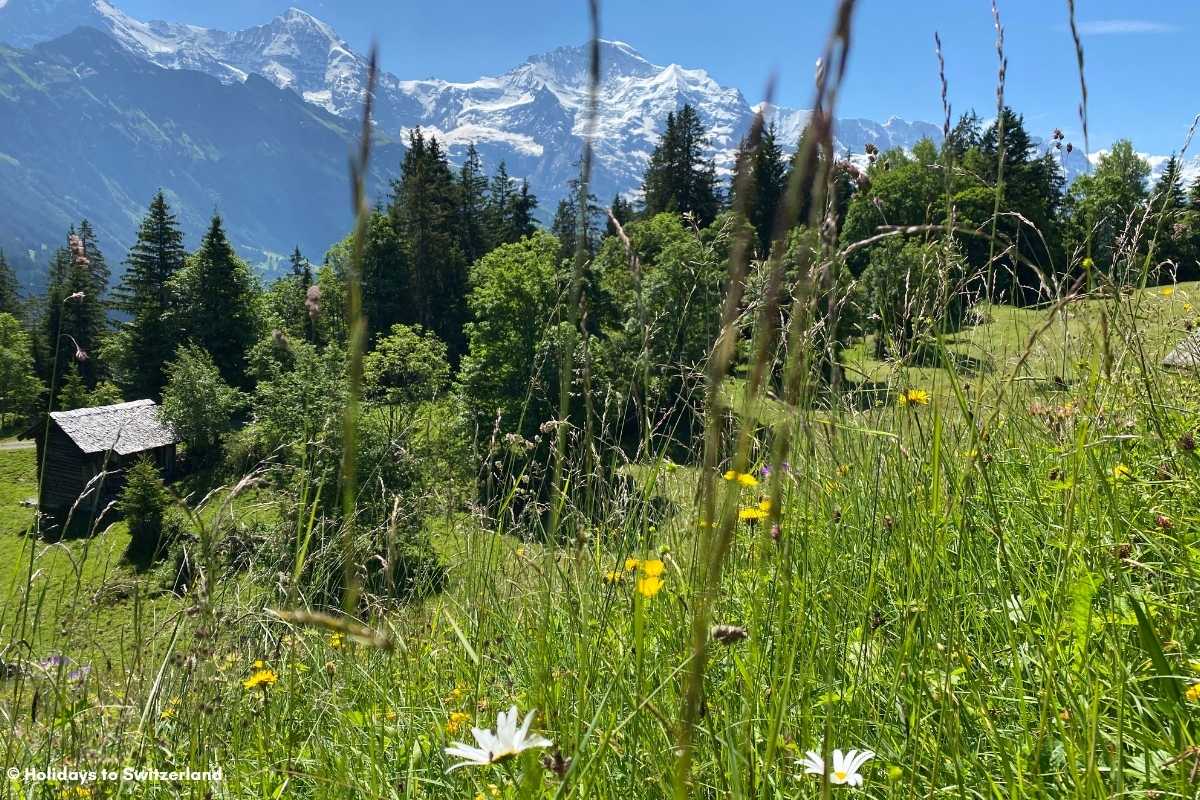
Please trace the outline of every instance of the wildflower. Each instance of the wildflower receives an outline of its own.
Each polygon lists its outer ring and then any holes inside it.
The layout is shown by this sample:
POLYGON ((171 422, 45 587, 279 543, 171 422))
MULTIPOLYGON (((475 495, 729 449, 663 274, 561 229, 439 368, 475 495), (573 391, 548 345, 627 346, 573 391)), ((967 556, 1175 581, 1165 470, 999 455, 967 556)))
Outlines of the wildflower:
POLYGON ((1200 702, 1200 682, 1190 685, 1186 691, 1185 694, 1186 699, 1191 702, 1200 702))
POLYGON ((638 567, 640 563, 638 559, 634 558, 627 558, 625 561, 624 567, 626 571, 635 571, 638 567))
POLYGON ((625 578, 624 573, 614 570, 606 572, 603 579, 605 583, 614 584, 623 582, 625 578))
POLYGON ((901 407, 905 407, 911 405, 928 405, 930 400, 930 396, 928 392, 922 389, 911 388, 906 390, 897 397, 897 404, 901 407))
POLYGON ((1085 257, 1082 261, 1082 265, 1084 269, 1091 269, 1094 265, 1094 260, 1090 257, 1085 257))
POLYGON ((665 569, 664 561, 657 559, 649 559, 641 562, 638 567, 639 571, 643 576, 650 577, 658 577, 662 575, 665 569))
POLYGON ((752 522, 766 518, 768 515, 768 511, 756 506, 754 507, 744 507, 739 510, 739 519, 752 522))
POLYGON ((1189 313, 1193 310, 1193 306, 1189 303, 1184 303, 1183 305, 1183 309, 1184 311, 1189 313))
POLYGON ((1170 518, 1163 514, 1160 513, 1155 516, 1155 523, 1158 528, 1166 530, 1173 528, 1173 523, 1170 518))
POLYGON ((727 481, 735 481, 741 485, 747 487, 753 487, 758 485, 758 480, 751 474, 741 473, 734 470, 730 470, 724 473, 723 478, 727 481))
POLYGON ((179 697, 173 697, 169 699, 160 713, 160 718, 164 720, 168 720, 175 717, 181 701, 179 697))
POLYGON ((90 665, 85 665, 71 672, 67 676, 67 680, 72 683, 81 683, 86 680, 92 669, 90 665))
POLYGON ((465 697, 465 689, 460 685, 456 685, 446 697, 446 702, 451 703, 458 703, 465 697))
POLYGON ((272 670, 263 666, 263 662, 260 660, 255 662, 255 670, 247 679, 243 681, 243 687, 248 690, 260 688, 264 691, 270 686, 276 683, 278 679, 278 675, 272 670))
POLYGON ((517 725, 517 708, 514 704, 507 712, 502 712, 498 715, 495 733, 491 731, 472 727, 471 731, 476 743, 477 747, 462 743, 444 749, 447 755, 459 757, 464 760, 449 767, 447 772, 466 766, 485 766, 519 754, 528 749, 549 747, 554 743, 537 734, 529 735, 529 729, 536 712, 530 710, 519 729, 517 725))
POLYGON ((453 734, 458 732, 464 724, 470 721, 470 716, 463 712, 457 711, 450 714, 445 729, 448 734, 453 734))
POLYGON ((711 637, 716 641, 724 645, 733 645, 749 637, 748 633, 744 627, 734 625, 721 624, 712 626, 710 632, 711 637))
POLYGON ((1116 479, 1128 479, 1132 474, 1131 468, 1123 464, 1119 464, 1113 468, 1113 474, 1116 479))
MULTIPOLYGON (((867 750, 851 750, 844 755, 840 749, 833 751, 833 763, 829 778, 830 784, 837 785, 862 786, 863 780, 859 770, 866 761, 874 757, 874 752, 867 750)), ((805 773, 825 776, 825 764, 820 754, 811 750, 806 753, 805 759, 797 762, 806 768, 805 773)))
POLYGON ((639 594, 646 598, 650 598, 656 595, 661 589, 663 585, 663 579, 657 575, 644 575, 638 579, 636 587, 639 594))
POLYGON ((1174 286, 1163 286, 1160 291, 1161 295, 1164 297, 1170 297, 1174 294, 1175 288, 1174 286))
POLYGON ((344 642, 344 637, 342 633, 338 632, 334 632, 329 637, 328 643, 331 649, 342 649, 344 642))

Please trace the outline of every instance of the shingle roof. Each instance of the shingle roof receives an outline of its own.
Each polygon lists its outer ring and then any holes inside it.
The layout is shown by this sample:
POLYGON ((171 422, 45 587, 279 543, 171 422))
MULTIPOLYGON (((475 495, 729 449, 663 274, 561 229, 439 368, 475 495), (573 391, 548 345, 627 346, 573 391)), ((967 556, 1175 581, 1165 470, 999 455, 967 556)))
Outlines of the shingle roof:
POLYGON ((61 430, 86 454, 110 451, 123 456, 173 444, 178 440, 172 429, 160 419, 158 406, 154 401, 148 399, 106 406, 51 413, 51 417, 61 430))
POLYGON ((1162 366, 1166 367, 1185 368, 1195 369, 1200 368, 1200 332, 1196 332, 1183 340, 1162 360, 1162 366))

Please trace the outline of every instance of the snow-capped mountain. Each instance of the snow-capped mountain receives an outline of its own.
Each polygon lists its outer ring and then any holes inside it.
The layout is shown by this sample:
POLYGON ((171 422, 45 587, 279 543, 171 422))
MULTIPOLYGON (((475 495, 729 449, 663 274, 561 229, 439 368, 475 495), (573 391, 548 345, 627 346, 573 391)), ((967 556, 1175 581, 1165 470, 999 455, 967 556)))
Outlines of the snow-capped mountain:
MULTIPOLYGON (((569 46, 531 57, 507 73, 466 83, 431 80, 402 80, 389 73, 380 74, 375 119, 382 135, 393 139, 420 125, 447 145, 453 159, 473 143, 490 169, 504 159, 511 174, 528 178, 548 215, 575 173, 587 122, 588 90, 588 49, 569 46)), ((107 32, 131 53, 166 68, 196 70, 233 84, 254 73, 340 117, 359 116, 367 63, 328 25, 296 7, 262 25, 231 33, 176 23, 138 21, 105 0, 9 0, 0 7, 0 39, 23 47, 87 24, 107 32)), ((755 111, 737 89, 722 86, 704 70, 652 63, 626 42, 602 42, 602 76, 596 124, 595 194, 606 199, 614 194, 635 192, 668 113, 689 102, 710 130, 712 156, 721 172, 731 169, 736 146, 749 127, 755 111)), ((882 148, 911 146, 922 137, 941 138, 938 126, 893 118, 884 123, 855 119, 840 120, 835 130, 842 153, 861 152, 868 141, 882 148)), ((782 143, 794 145, 808 120, 808 111, 775 107, 769 111, 782 143)))

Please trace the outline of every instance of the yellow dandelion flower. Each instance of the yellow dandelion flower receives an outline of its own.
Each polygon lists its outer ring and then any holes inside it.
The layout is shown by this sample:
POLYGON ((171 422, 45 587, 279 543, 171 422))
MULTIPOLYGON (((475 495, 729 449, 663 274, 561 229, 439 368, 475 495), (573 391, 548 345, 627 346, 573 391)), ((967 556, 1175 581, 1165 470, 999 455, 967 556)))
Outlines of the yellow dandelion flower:
POLYGON ((1175 286, 1162 286, 1160 292, 1163 297, 1170 297, 1174 294, 1175 290, 1175 286))
POLYGON ((626 571, 633 571, 637 569, 640 563, 638 559, 634 558, 627 558, 624 563, 624 567, 626 571))
POLYGON ((330 635, 329 640, 329 646, 334 649, 340 649, 344 643, 344 637, 342 633, 335 632, 330 635))
POLYGON ((1094 260, 1090 257, 1085 257, 1082 261, 1083 268, 1087 269, 1091 269, 1094 265, 1094 260))
POLYGON ((470 715, 459 711, 451 713, 446 724, 445 729, 448 734, 455 734, 467 723, 471 720, 470 715))
POLYGON ((1193 309, 1193 308, 1192 304, 1188 303, 1184 303, 1183 306, 1183 310, 1190 313, 1193 309))
POLYGON ((1186 699, 1191 702, 1200 702, 1200 683, 1192 683, 1185 692, 1186 699))
POLYGON ((278 679, 278 675, 273 670, 263 668, 254 670, 252 675, 242 682, 245 689, 250 690, 262 688, 265 692, 266 688, 276 683, 278 679))
POLYGON ((606 572, 603 579, 605 583, 613 584, 622 582, 625 580, 625 576, 622 572, 613 570, 606 572))
POLYGON ((1116 479, 1128 479, 1132 474, 1131 468, 1123 464, 1119 464, 1113 468, 1113 474, 1116 479))
POLYGON ((460 702, 465 697, 465 689, 460 685, 456 685, 446 697, 446 702, 452 704, 460 702))
POLYGON ((265 662, 260 659, 253 662, 253 669, 257 670, 261 670, 266 668, 265 662))
POLYGON ((761 510, 765 512, 770 512, 771 508, 771 499, 764 499, 759 502, 758 507, 761 510))
POLYGON ((741 485, 747 487, 753 487, 758 485, 758 481, 756 477, 747 473, 742 473, 732 470, 728 470, 723 476, 726 481, 735 481, 741 485))
POLYGON ((663 585, 663 581, 661 577, 657 576, 647 576, 639 577, 637 584, 637 592, 646 598, 651 598, 657 594, 661 589, 663 585))
POLYGON ((659 559, 649 559, 641 562, 639 566, 639 570, 642 575, 646 577, 658 577, 662 575, 665 569, 664 562, 659 559))

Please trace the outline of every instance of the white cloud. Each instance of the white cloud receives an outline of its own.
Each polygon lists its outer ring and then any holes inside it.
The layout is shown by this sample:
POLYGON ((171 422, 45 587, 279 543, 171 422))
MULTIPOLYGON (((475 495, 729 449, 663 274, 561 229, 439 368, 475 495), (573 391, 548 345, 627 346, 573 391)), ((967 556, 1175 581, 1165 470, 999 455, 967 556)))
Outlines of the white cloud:
POLYGON ((1176 32, 1180 29, 1175 25, 1147 20, 1121 19, 1113 19, 1109 20, 1097 20, 1079 23, 1080 34, 1087 35, 1155 34, 1176 32))

